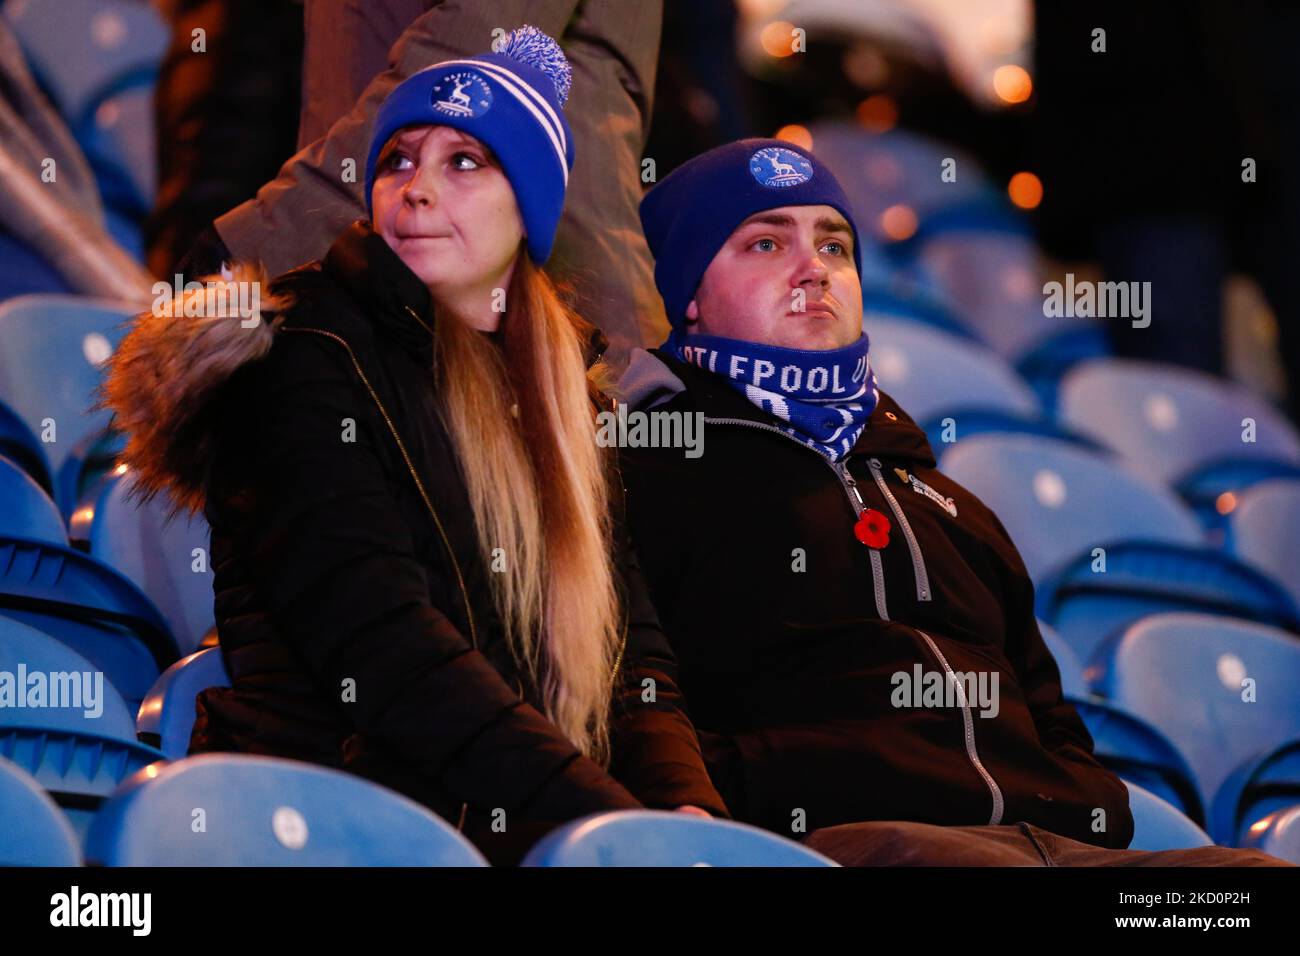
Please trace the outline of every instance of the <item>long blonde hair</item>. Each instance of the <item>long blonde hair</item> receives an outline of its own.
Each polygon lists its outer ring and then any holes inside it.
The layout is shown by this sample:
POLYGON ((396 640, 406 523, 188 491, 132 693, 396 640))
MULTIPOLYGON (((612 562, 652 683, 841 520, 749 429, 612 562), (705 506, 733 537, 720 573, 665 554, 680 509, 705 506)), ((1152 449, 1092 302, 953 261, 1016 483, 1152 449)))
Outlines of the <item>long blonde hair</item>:
POLYGON ((540 689, 547 717, 585 754, 603 764, 608 763, 611 674, 620 638, 620 604, 611 563, 608 465, 597 443, 583 347, 591 327, 564 303, 550 278, 521 251, 515 264, 496 341, 448 314, 436 322, 436 364, 446 423, 466 481, 480 548, 487 566, 495 600, 514 658, 540 689))

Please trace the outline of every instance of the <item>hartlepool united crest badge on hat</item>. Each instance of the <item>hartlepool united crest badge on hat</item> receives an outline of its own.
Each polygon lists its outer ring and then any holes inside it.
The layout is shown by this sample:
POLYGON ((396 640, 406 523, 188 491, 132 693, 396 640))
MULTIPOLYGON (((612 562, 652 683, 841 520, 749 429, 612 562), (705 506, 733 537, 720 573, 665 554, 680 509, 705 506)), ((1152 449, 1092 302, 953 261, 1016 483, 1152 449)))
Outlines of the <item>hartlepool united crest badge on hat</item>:
POLYGON ((767 188, 780 188, 799 185, 811 180, 814 174, 812 163, 806 158, 795 151, 779 147, 766 147, 756 151, 750 158, 749 169, 756 181, 767 188))
POLYGON ((493 98, 491 88, 486 79, 475 70, 465 70, 448 75, 432 88, 430 100, 434 109, 445 114, 469 118, 475 118, 482 115, 491 107, 493 98))

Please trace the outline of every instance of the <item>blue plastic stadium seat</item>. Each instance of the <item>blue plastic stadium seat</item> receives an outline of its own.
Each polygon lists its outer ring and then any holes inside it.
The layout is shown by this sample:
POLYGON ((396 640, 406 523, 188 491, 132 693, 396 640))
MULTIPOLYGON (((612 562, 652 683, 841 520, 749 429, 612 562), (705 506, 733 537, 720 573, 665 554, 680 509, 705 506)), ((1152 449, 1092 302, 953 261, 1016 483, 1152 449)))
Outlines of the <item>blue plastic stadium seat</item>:
POLYGON ((871 362, 879 386, 887 391, 927 433, 932 446, 940 450, 954 443, 944 441, 944 418, 952 418, 955 442, 985 431, 1026 432, 1083 441, 1062 431, 1044 415, 1035 394, 1003 360, 985 346, 914 322, 868 318, 863 324, 871 339, 871 362))
POLYGON ((1025 231, 1024 218, 1008 213, 1006 201, 981 171, 975 158, 947 144, 901 129, 876 134, 851 121, 825 120, 810 125, 819 161, 835 171, 862 227, 859 237, 863 254, 862 282, 864 314, 869 325, 882 315, 922 323, 956 334, 977 338, 959 314, 965 305, 928 270, 917 254, 927 240, 941 233, 964 229, 1025 231), (910 238, 882 240, 878 224, 890 207, 910 210, 917 218, 918 229, 910 238), (932 172, 952 156, 963 171, 957 180, 944 182, 932 172))
POLYGON ((133 773, 164 759, 160 751, 142 744, 91 734, 21 727, 0 727, 0 756, 13 762, 30 774, 64 811, 69 821, 83 841, 98 807, 133 773))
POLYGON ((120 466, 101 483, 93 504, 80 507, 74 515, 72 534, 74 540, 85 538, 91 555, 125 575, 145 593, 165 617, 181 654, 195 651, 215 624, 213 578, 209 555, 210 535, 207 523, 201 513, 192 517, 178 515, 168 520, 171 502, 161 495, 144 504, 133 493, 133 481, 125 466, 120 466))
POLYGON ((99 809, 86 842, 86 861, 109 866, 485 866, 486 862, 475 848, 452 827, 416 802, 354 775, 309 764, 249 755, 204 754, 134 775, 99 809))
POLYGON ((1239 496, 1229 516, 1229 547, 1241 560, 1276 579, 1300 603, 1300 480, 1277 479, 1263 482, 1250 487, 1239 496))
POLYGON ((157 184, 156 138, 154 118, 154 78, 150 76, 112 94, 99 103, 91 121, 75 132, 96 174, 106 207, 116 214, 108 225, 115 238, 130 240, 124 246, 134 254, 138 252, 139 235, 128 228, 135 220, 146 216, 156 196, 157 184))
POLYGON ((861 281, 864 327, 870 332, 877 322, 901 322, 935 329, 965 342, 979 343, 978 337, 963 325, 955 313, 953 303, 947 301, 929 276, 913 264, 898 261, 866 237, 859 237, 863 239, 861 281))
POLYGON ((0 304, 0 398, 41 440, 40 447, 46 457, 46 469, 53 479, 56 503, 66 519, 76 505, 89 461, 107 470, 115 446, 104 447, 99 440, 111 417, 107 410, 88 411, 97 398, 96 391, 101 383, 103 362, 111 355, 136 310, 125 303, 57 295, 20 296, 0 304))
POLYGON ((979 343, 978 338, 961 323, 942 300, 929 297, 924 282, 915 280, 904 271, 885 264, 875 274, 871 273, 872 262, 869 258, 864 265, 862 296, 864 326, 869 332, 879 322, 899 322, 929 327, 964 341, 979 343))
POLYGON ((10 0, 4 10, 33 72, 65 118, 95 172, 106 207, 142 217, 151 206, 155 191, 153 94, 158 68, 170 40, 166 23, 149 4, 124 0, 62 0, 57 4, 10 0))
POLYGON ((1073 649, 1052 626, 1039 619, 1038 626, 1044 642, 1056 661, 1060 675, 1063 696, 1067 699, 1085 699, 1089 694, 1082 663, 1073 649))
POLYGON ((1248 619, 1294 631, 1300 628, 1300 614, 1295 601, 1276 580, 1226 554, 1214 550, 1145 542, 1126 542, 1108 547, 1106 574, 1094 573, 1091 555, 1084 555, 1040 583, 1037 612, 1052 621, 1086 661, 1091 661, 1103 641, 1144 616, 1164 612, 1192 610, 1229 617, 1248 619))
POLYGON ((67 532, 57 506, 34 479, 8 458, 0 457, 0 536, 19 538, 64 546, 68 544, 67 532))
POLYGON ((593 815, 554 830, 536 844, 523 861, 524 866, 553 867, 630 867, 748 866, 783 867, 836 866, 835 862, 797 843, 749 825, 662 811, 620 811, 593 815))
POLYGON ((14 675, 15 689, 24 706, 0 706, 0 726, 89 733, 130 742, 137 741, 135 722, 123 699, 92 663, 51 636, 14 620, 0 617, 0 669, 14 675), (40 690, 41 698, 35 698, 18 687, 19 683, 26 684, 29 691, 40 690), (25 675, 26 680, 20 681, 19 674, 25 675))
POLYGON ((1039 274, 1038 253, 1032 237, 1007 227, 996 217, 984 216, 981 221, 969 218, 928 234, 917 232, 918 259, 948 297, 961 305, 961 315, 968 327, 1008 362, 1016 366, 1031 356, 1042 355, 1047 347, 1069 335, 1086 336, 1096 350, 1106 349, 1104 325, 1095 319, 1045 315, 1043 285, 1039 274))
POLYGON ((32 477, 47 492, 52 492, 53 484, 46 467, 44 452, 38 440, 27 424, 2 401, 0 401, 0 456, 7 458, 32 477))
POLYGON ((1070 370, 1079 364, 1109 356, 1111 348, 1108 332, 1102 323, 1092 320, 1082 320, 1056 329, 1035 342, 1030 349, 1015 359, 1015 369, 1034 391, 1048 414, 1055 415, 1059 404, 1059 390, 1061 381, 1070 370))
MULTIPOLYGON (((1006 208, 1006 203, 972 156, 954 148, 951 144, 898 128, 885 132, 872 132, 852 120, 826 119, 809 125, 819 160, 833 170, 843 186, 859 223, 877 223, 887 208, 904 203, 915 211, 922 232, 941 220, 951 224, 955 211, 968 220, 971 209, 1006 208), (935 174, 947 156, 956 158, 962 173, 956 180, 944 182, 935 174)), ((863 241, 869 242, 876 231, 864 229, 863 241)))
POLYGON ((1294 864, 1300 865, 1300 804, 1278 810, 1259 820, 1249 829, 1245 838, 1240 842, 1239 846, 1254 848, 1294 864))
POLYGON ((57 5, 31 0, 9 0, 4 6, 5 18, 18 39, 32 71, 71 126, 77 126, 91 118, 96 107, 107 95, 138 77, 155 71, 170 41, 167 25, 151 5, 130 0, 61 0, 57 5))
POLYGON ((1187 849, 1214 844, 1209 835, 1170 803, 1132 781, 1125 781, 1129 794, 1129 803, 1134 822, 1134 835, 1127 849, 1151 851, 1187 849))
POLYGON ((942 471, 974 493, 999 516, 1017 546, 1030 574, 1037 580, 1095 547, 1123 540, 1144 540, 1196 546, 1203 542, 1200 527, 1181 502, 1158 484, 1135 477, 1111 461, 1059 441, 1034 436, 985 434, 963 441, 943 455, 942 471))
POLYGON ((1129 472, 1116 463, 1063 442, 1031 436, 982 434, 965 440, 944 455, 941 465, 945 473, 982 499, 1002 520, 1036 584, 1036 614, 1054 626, 1087 665, 1099 644, 1131 622, 1147 614, 1173 610, 1191 610, 1249 618, 1289 628, 1300 628, 1300 608, 1277 582, 1205 544, 1203 530, 1182 501, 1160 485, 1129 472), (1095 549, 1104 550, 1105 570, 1101 569, 1095 549))
POLYGON ((73 290, 65 277, 60 274, 40 252, 30 246, 7 228, 5 223, 0 222, 0 301, 17 296, 32 294, 70 294, 73 290))
POLYGON ((1172 805, 1194 822, 1203 822, 1206 818, 1194 780, 1194 775, 1186 760, 1161 732, 1142 719, 1117 708, 1099 697, 1092 695, 1085 698, 1066 698, 1075 708, 1093 740, 1093 752, 1098 761, 1128 782, 1139 784, 1172 805))
POLYGON ((0 535, 0 616, 17 620, 50 634, 96 665, 132 708, 137 707, 162 671, 180 657, 165 621, 150 601, 134 584, 113 569, 72 548, 0 535))
POLYGON ((231 685, 219 648, 208 648, 190 655, 168 668, 160 677, 143 702, 136 723, 137 736, 141 741, 157 747, 171 759, 180 759, 186 756, 196 715, 195 698, 202 691, 210 687, 227 687, 231 685))
POLYGON ((75 830, 59 808, 32 776, 10 761, 0 757, 0 867, 25 866, 59 867, 80 865, 80 851, 75 830))
MULTIPOLYGON (((1174 613, 1152 616, 1133 625, 1102 650, 1096 687, 1114 705, 1147 721, 1160 730, 1188 761, 1204 807, 1215 807, 1218 793, 1239 767, 1300 738, 1300 689, 1294 677, 1300 672, 1300 641, 1293 635, 1254 623, 1207 615, 1174 613)), ((1215 841, 1229 844, 1237 835, 1213 814, 1208 822, 1215 841)))
POLYGON ((146 255, 146 246, 143 225, 131 216, 116 209, 108 208, 105 212, 106 226, 108 233, 128 254, 139 262, 144 263, 146 255))
POLYGON ((1114 450, 1131 470, 1179 490, 1207 520, 1216 514, 1215 502, 1224 493, 1240 494, 1250 481, 1281 475, 1300 476, 1300 436, 1284 415, 1251 389, 1200 372, 1160 363, 1114 358, 1085 363, 1072 370, 1061 383, 1059 415, 1064 422, 1114 450), (1246 418, 1254 421, 1253 440, 1244 440, 1246 418))
POLYGON ((1216 832, 1237 834, 1236 846, 1242 845, 1253 825, 1271 814, 1300 803, 1300 740, 1283 745, 1272 752, 1248 760, 1237 766, 1219 787, 1211 811, 1212 829, 1216 832))

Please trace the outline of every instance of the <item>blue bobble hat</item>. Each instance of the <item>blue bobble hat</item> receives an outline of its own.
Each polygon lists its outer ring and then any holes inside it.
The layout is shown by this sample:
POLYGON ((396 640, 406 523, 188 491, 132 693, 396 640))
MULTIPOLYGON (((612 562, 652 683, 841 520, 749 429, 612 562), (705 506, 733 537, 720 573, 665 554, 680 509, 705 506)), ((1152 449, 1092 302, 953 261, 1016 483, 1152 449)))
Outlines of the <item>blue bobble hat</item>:
POLYGON ((828 205, 842 213, 853 231, 856 266, 860 275, 862 248, 850 201, 829 168, 818 162, 811 153, 787 141, 751 137, 718 147, 695 157, 673 171, 645 195, 639 207, 642 226, 655 261, 655 280, 666 307, 669 320, 676 329, 685 321, 686 310, 709 264, 737 226, 756 212, 784 206, 828 205))
POLYGON ((527 24, 508 34, 499 51, 444 61, 413 74, 396 87, 385 100, 375 120, 367 162, 365 192, 368 213, 373 214, 371 199, 379 151, 393 134, 406 126, 447 125, 476 137, 494 151, 514 191, 526 231, 528 252, 535 263, 541 266, 550 255, 575 155, 572 136, 563 112, 571 82, 571 68, 556 40, 527 24))

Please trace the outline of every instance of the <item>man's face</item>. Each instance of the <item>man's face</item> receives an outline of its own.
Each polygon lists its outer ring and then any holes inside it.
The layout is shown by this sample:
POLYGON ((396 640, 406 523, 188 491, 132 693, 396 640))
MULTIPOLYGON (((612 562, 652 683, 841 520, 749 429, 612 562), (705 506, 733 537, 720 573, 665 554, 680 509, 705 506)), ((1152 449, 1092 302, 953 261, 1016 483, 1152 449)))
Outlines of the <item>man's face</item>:
POLYGON ((860 280, 855 265, 852 231, 843 216, 830 205, 779 207, 754 214, 737 227, 713 258, 687 310, 688 334, 706 334, 795 349, 824 350, 844 347, 856 341, 862 332, 862 301, 860 280))

